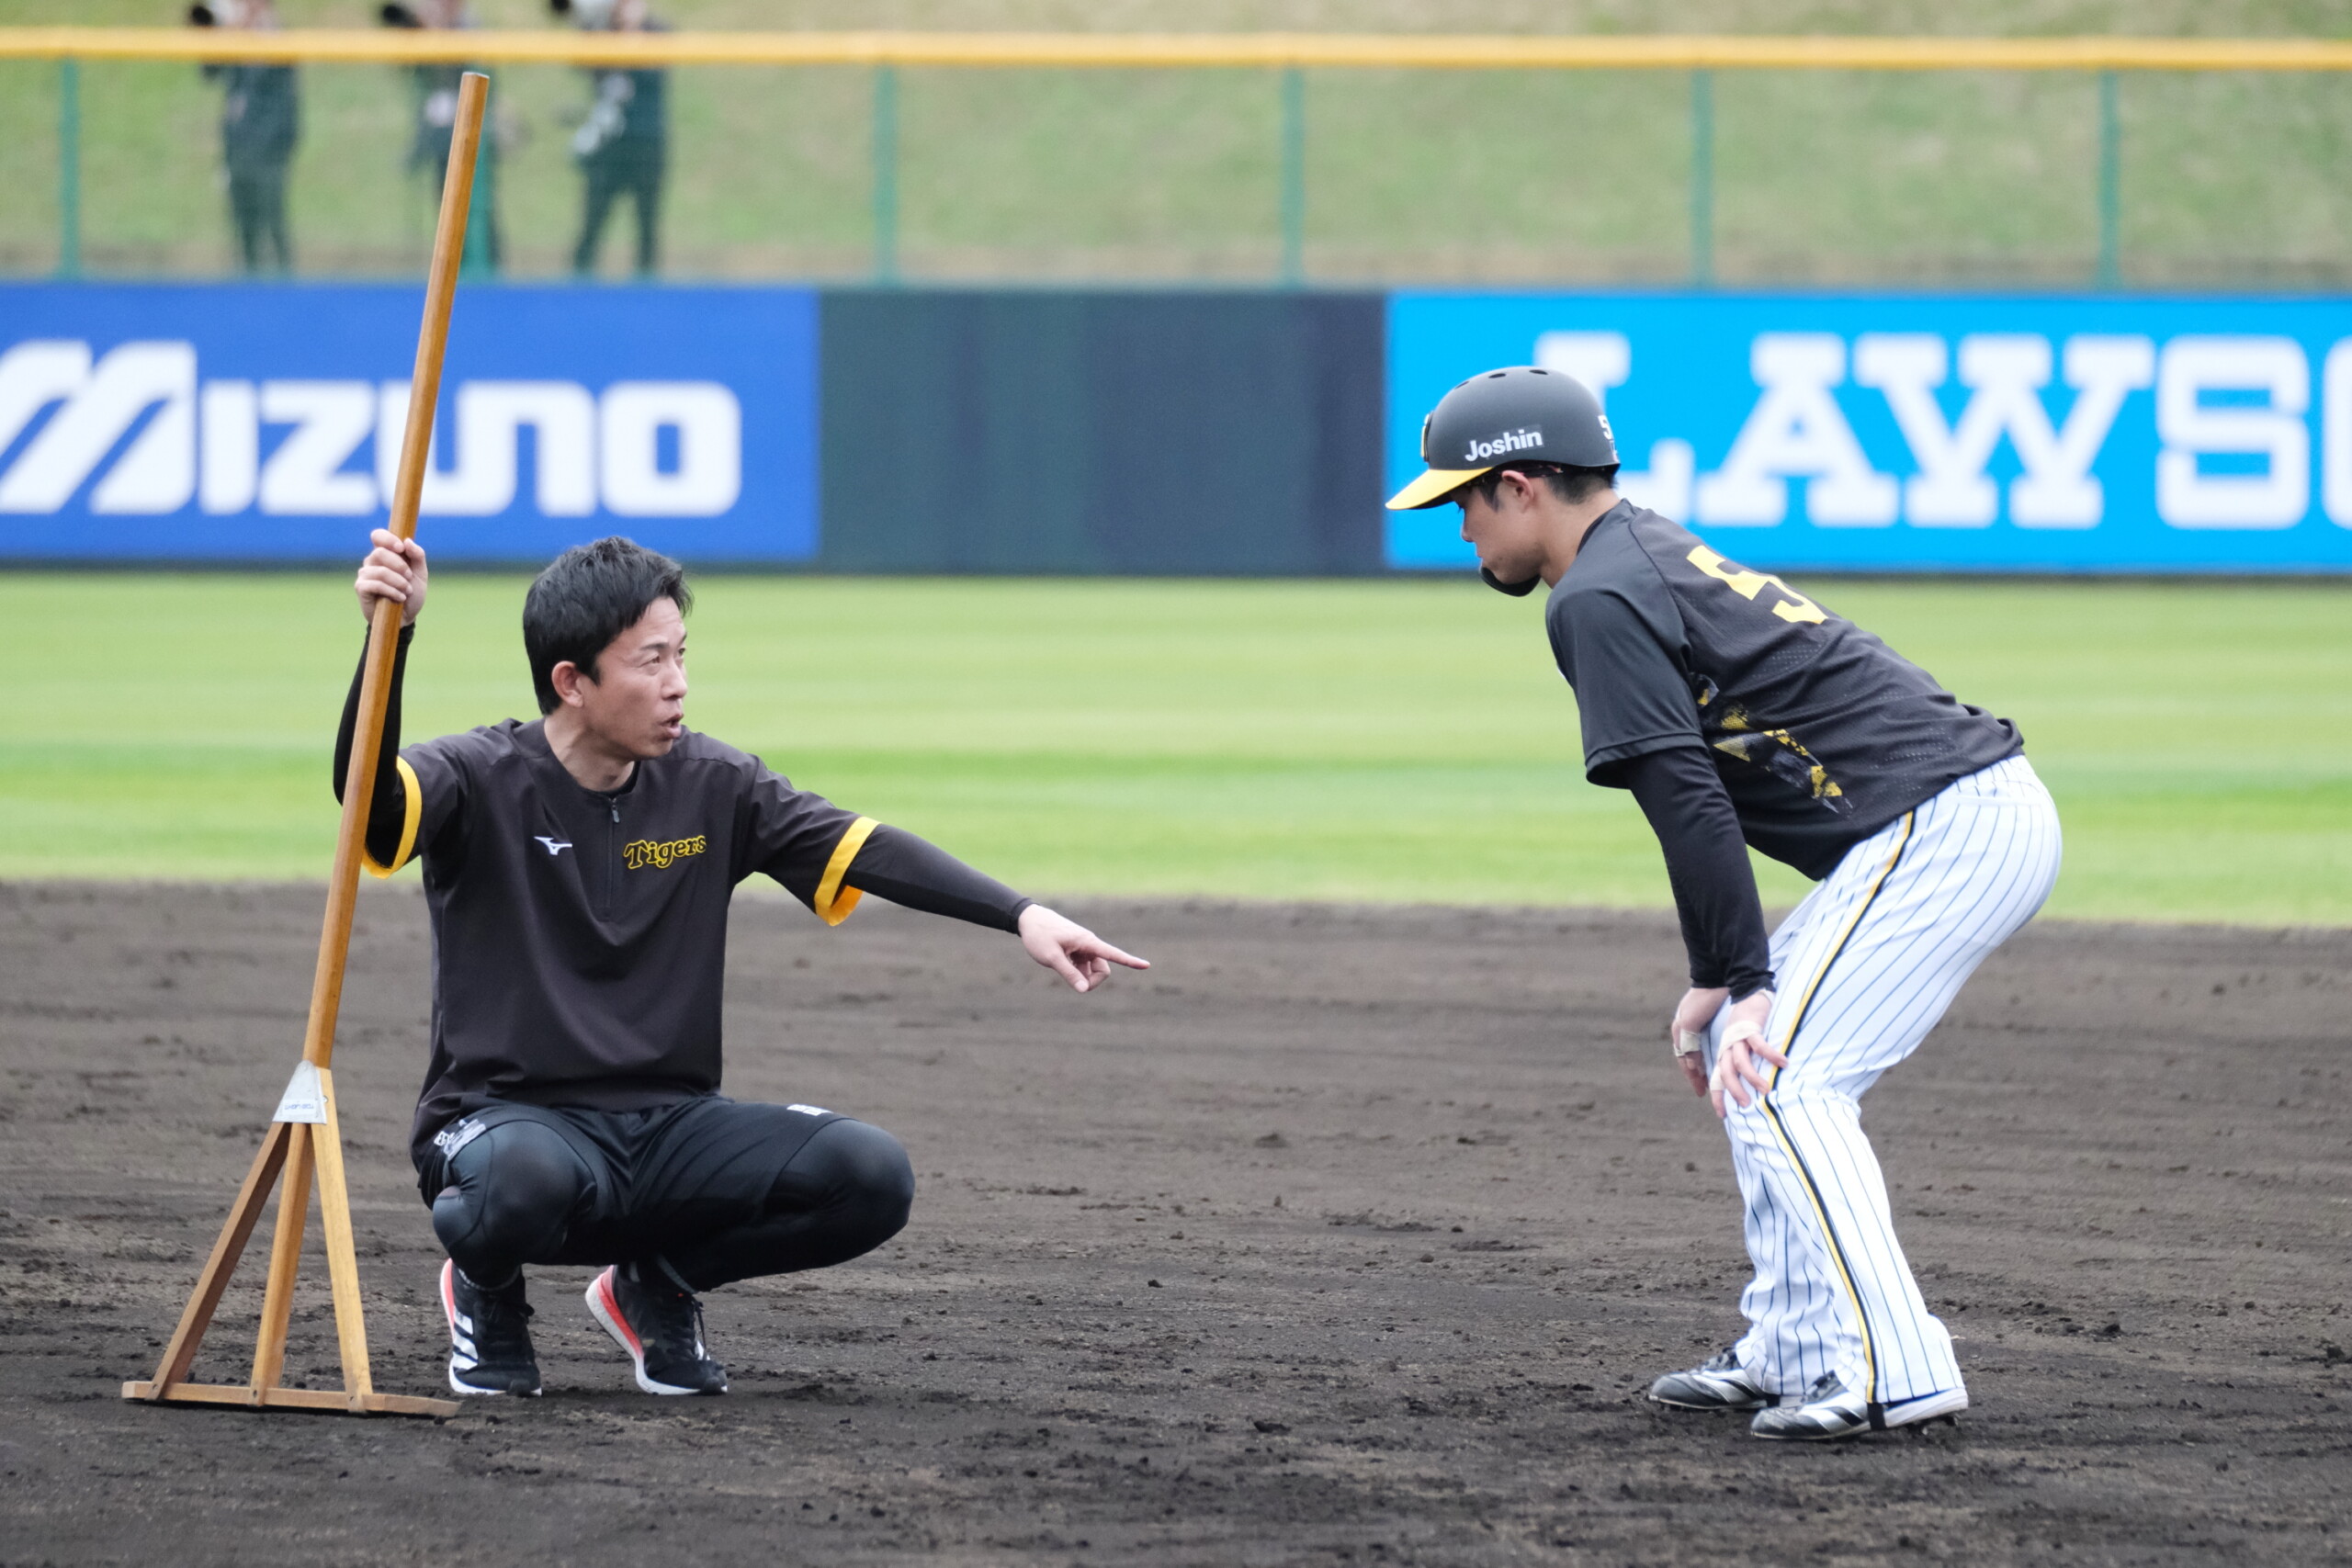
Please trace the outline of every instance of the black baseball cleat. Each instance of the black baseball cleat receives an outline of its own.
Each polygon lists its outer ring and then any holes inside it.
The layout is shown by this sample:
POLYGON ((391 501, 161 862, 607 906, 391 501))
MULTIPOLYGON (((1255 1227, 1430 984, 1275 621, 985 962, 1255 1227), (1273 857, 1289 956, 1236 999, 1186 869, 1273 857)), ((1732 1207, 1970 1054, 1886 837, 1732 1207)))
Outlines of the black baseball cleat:
POLYGON ((665 1395, 721 1394, 728 1391, 726 1370, 706 1353, 700 1304, 696 1297, 660 1273, 651 1284, 639 1279, 642 1265, 633 1263, 625 1267, 607 1267, 588 1287, 585 1301, 595 1318, 633 1359, 637 1386, 650 1393, 665 1395))
POLYGON ((1663 1375, 1652 1384, 1647 1396, 1654 1402, 1682 1409, 1742 1411, 1768 1408, 1779 1404, 1779 1396, 1763 1390, 1739 1363, 1734 1349, 1725 1348, 1697 1368, 1663 1375))
POLYGON ((1816 1380, 1800 1404, 1761 1412, 1751 1424, 1751 1432, 1758 1438, 1781 1440, 1831 1440, 1955 1416, 1969 1406, 1966 1391, 1959 1387, 1879 1405, 1868 1402, 1859 1392, 1848 1390, 1834 1372, 1816 1380))
POLYGON ((528 1327, 531 1312, 520 1270, 507 1285, 492 1291, 475 1284, 450 1260, 442 1269, 439 1292, 452 1339, 447 1376, 450 1388, 459 1395, 540 1395, 541 1380, 528 1327))

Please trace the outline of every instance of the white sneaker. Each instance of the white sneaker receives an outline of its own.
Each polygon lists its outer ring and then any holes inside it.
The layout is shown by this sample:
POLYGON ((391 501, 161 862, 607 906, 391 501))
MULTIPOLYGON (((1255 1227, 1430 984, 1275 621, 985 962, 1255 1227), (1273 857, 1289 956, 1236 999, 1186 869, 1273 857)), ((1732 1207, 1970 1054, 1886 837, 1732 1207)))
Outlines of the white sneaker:
POLYGON ((1678 1408, 1698 1410, 1748 1410, 1767 1408, 1779 1404, 1778 1396, 1761 1388, 1737 1360, 1735 1349, 1725 1348, 1697 1368, 1661 1376, 1652 1385, 1647 1395, 1652 1401, 1678 1408))
POLYGON ((1751 1424, 1751 1433, 1759 1438, 1782 1440, 1831 1440, 1871 1430, 1883 1430, 1956 1415, 1969 1406, 1964 1386, 1878 1405, 1866 1401, 1859 1392, 1848 1390, 1834 1372, 1816 1381, 1800 1404, 1761 1412, 1751 1424))

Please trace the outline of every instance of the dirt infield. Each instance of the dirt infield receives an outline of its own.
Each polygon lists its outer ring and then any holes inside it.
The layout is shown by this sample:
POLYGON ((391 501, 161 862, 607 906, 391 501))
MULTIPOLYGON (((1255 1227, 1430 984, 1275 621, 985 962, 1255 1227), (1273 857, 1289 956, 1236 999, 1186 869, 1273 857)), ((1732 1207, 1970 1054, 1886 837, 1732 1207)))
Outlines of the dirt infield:
MULTIPOLYGON (((1073 910, 1159 964, 1091 999, 1059 993, 1002 938, 875 907, 836 933, 777 902, 739 908, 729 1027, 733 1093, 831 1104, 898 1131, 922 1179, 913 1224, 881 1254, 833 1271, 718 1292, 707 1317, 736 1392, 715 1402, 642 1397, 578 1303, 582 1269, 534 1275, 547 1398, 469 1409, 447 1424, 141 1408, 116 1397, 120 1380, 147 1374, 295 1056, 320 906, 318 890, 0 886, 0 1563, 1322 1562, 2352 1562, 2352 1115, 2346 1109, 2352 934, 2038 927, 1987 965, 1943 1028, 1867 1108, 1927 1293, 1959 1334, 1975 1406, 1958 1424, 1821 1449, 1757 1444, 1735 1419, 1667 1415, 1639 1391, 1729 1337, 1743 1262, 1723 1140, 1657 1041, 1679 964, 1666 918, 1512 912, 1091 905, 1073 910)), ((379 889, 365 897, 338 1066, 379 1385, 437 1390, 442 1337, 426 1290, 437 1256, 402 1150, 426 1015, 427 942, 418 897, 379 889)), ((257 1291, 240 1283, 198 1373, 241 1379, 257 1291)), ((328 1375, 334 1341, 320 1285, 299 1308, 289 1377, 328 1375)))

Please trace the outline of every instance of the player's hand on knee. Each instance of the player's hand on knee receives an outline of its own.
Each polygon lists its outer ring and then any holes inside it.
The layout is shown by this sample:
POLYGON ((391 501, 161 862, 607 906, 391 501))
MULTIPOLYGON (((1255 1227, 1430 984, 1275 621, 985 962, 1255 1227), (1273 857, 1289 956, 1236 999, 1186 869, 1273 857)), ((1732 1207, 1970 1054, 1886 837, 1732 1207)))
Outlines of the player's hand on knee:
POLYGON ((378 528, 370 536, 374 547, 363 561, 354 582, 363 616, 372 618, 377 600, 390 599, 403 604, 403 625, 413 625, 423 609, 427 589, 427 568, 424 548, 413 539, 403 540, 389 529, 378 528))
POLYGON ((1148 968, 1150 964, 1100 939, 1091 931, 1042 905, 1031 904, 1019 916, 1019 935, 1027 953, 1036 963, 1059 974, 1074 990, 1084 994, 1106 980, 1113 964, 1140 970, 1148 968))
POLYGON ((1704 1062, 1705 1038, 1714 1018, 1728 1000, 1728 988, 1692 987, 1679 1001, 1668 1026, 1668 1041, 1677 1063, 1695 1095, 1708 1093, 1708 1080, 1704 1062))
POLYGON ((1726 1099, 1744 1110, 1772 1086, 1765 1072, 1765 1064, 1778 1068, 1787 1066, 1787 1057, 1770 1043, 1765 1032, 1774 1000, 1771 991, 1759 991, 1731 1005, 1717 1049, 1715 1066, 1708 1086, 1713 1107, 1719 1119, 1727 1115, 1726 1099))

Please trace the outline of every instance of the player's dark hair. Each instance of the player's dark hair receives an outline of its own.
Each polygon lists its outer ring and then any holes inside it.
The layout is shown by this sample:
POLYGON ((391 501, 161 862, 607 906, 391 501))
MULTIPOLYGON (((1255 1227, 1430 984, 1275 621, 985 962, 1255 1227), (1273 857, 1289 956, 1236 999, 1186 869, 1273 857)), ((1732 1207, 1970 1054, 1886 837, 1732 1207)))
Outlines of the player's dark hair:
POLYGON ((1562 502, 1577 505, 1604 489, 1612 488, 1619 466, 1586 467, 1544 462, 1513 463, 1487 471, 1469 483, 1490 507, 1496 503, 1505 468, 1532 478, 1541 478, 1562 502))
POLYGON ((568 549, 538 575, 527 592, 523 617, 524 638, 540 713, 551 713, 560 703, 551 681, 555 665, 568 660, 592 680, 598 679, 596 658, 620 634, 639 620, 657 599, 672 599, 683 613, 691 609, 692 598, 681 564, 616 535, 568 549))

